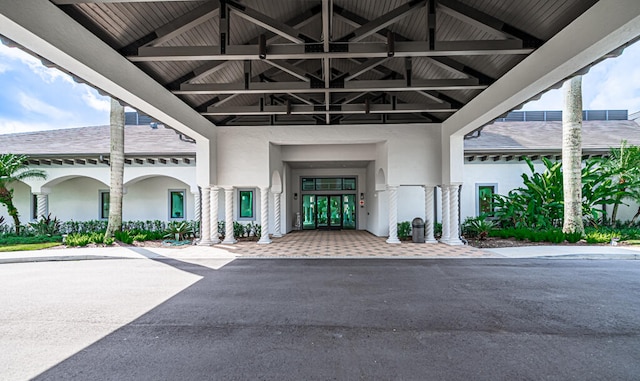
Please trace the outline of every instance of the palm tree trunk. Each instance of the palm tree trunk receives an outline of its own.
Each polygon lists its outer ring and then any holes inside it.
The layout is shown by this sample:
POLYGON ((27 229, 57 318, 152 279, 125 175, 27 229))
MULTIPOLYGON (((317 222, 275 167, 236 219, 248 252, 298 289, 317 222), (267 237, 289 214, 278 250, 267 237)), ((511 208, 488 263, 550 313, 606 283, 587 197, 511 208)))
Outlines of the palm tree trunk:
POLYGON ((19 235, 20 231, 20 223, 18 211, 12 201, 12 191, 3 186, 0 186, 0 203, 5 205, 7 209, 8 214, 12 217, 14 221, 15 231, 16 235, 19 235))
POLYGON ((581 76, 575 76, 564 83, 563 88, 565 98, 562 121, 563 131, 562 160, 563 169, 564 215, 563 232, 567 233, 584 232, 584 228, 582 218, 582 194, 581 190, 582 186, 581 177, 582 172, 581 163, 582 150, 581 148, 582 102, 581 76))
POLYGON ((114 232, 122 229, 122 209, 123 187, 124 157, 124 107, 116 100, 111 98, 110 125, 110 187, 109 216, 105 239, 113 237, 114 232))

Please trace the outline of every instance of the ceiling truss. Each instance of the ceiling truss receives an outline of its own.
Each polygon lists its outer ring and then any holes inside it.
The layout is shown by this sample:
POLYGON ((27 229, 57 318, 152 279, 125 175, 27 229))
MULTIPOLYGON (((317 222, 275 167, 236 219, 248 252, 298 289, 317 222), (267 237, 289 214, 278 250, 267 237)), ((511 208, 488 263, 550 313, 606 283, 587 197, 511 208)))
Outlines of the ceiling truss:
MULTIPOLYGON (((155 3, 196 3, 190 9, 123 46, 116 47, 120 53, 156 78, 159 74, 147 69, 153 65, 177 62, 198 62, 193 68, 163 82, 165 87, 217 124, 243 124, 258 120, 262 123, 276 124, 283 121, 323 124, 366 122, 370 123, 441 122, 461 108, 473 97, 496 81, 473 57, 517 57, 516 62, 544 44, 543 40, 499 18, 457 0, 410 0, 369 20, 350 7, 352 3, 336 0, 303 1, 295 16, 286 18, 256 8, 256 0, 213 0, 204 2, 193 0, 155 0, 155 3), (443 17, 460 25, 492 37, 447 39, 440 36, 440 22, 443 17), (218 32, 207 44, 178 44, 174 41, 212 23, 218 32), (405 36, 399 24, 418 19, 425 20, 420 38, 405 36), (238 27, 258 31, 239 40, 232 35, 238 27), (216 77, 235 78, 220 82, 216 77)), ((90 29, 100 29, 98 21, 79 11, 87 3, 102 7, 143 4, 150 0, 51 0, 90 29)), ((115 45, 112 39, 105 38, 106 42, 115 45)))

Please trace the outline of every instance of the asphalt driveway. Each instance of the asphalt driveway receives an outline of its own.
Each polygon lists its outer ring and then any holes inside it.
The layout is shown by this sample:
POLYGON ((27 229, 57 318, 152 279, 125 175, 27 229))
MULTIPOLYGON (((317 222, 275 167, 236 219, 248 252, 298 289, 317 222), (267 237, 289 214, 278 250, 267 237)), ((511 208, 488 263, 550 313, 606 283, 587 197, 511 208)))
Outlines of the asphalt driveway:
MULTIPOLYGON (((75 323, 75 330, 90 332, 93 326, 112 315, 111 309, 129 311, 101 336, 39 374, 35 379, 120 380, 524 380, 636 380, 640 378, 640 261, 528 260, 497 259, 467 260, 236 260, 217 270, 197 264, 174 260, 129 259, 85 262, 86 270, 122 278, 107 298, 103 309, 99 300, 91 302, 92 289, 84 290, 88 301, 65 306, 88 318, 75 323), (145 276, 126 278, 121 272, 135 263, 145 276), (134 304, 146 301, 145 292, 164 302, 142 308, 134 304), (91 321, 87 304, 99 318, 91 321)), ((38 270, 21 267, 22 275, 37 284, 39 272, 60 269, 76 262, 60 262, 38 270)), ((6 326, 20 327, 25 324, 0 311, 6 333, 0 340, 0 349, 7 345, 6 326)), ((46 297, 55 302, 57 290, 42 290, 46 297)), ((75 287, 106 287, 88 281, 75 287)), ((41 307, 26 302, 34 315, 41 307)), ((30 346, 38 346, 38 339, 30 339, 30 346)), ((0 286, 11 288, 0 276, 0 286)), ((56 340, 65 345, 64 333, 56 340)), ((28 322, 37 330, 37 322, 28 322)))

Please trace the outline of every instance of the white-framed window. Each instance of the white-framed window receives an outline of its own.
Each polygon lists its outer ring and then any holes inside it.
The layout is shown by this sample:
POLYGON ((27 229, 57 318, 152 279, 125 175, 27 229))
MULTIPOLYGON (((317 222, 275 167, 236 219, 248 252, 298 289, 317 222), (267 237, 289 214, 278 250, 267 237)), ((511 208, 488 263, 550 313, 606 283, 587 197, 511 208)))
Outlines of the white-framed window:
POLYGON ((108 219, 109 217, 110 199, 110 191, 108 190, 100 190, 99 193, 99 219, 108 219))
POLYGON ((173 220, 178 219, 185 219, 186 215, 186 197, 185 199, 186 191, 183 189, 173 189, 169 191, 169 219, 173 220))
POLYGON ((238 203, 237 202, 238 208, 237 221, 251 221, 255 220, 255 189, 238 189, 237 197, 238 203))
POLYGON ((489 216, 493 216, 495 207, 493 200, 493 195, 497 192, 498 188, 498 183, 477 183, 475 189, 476 187, 476 216, 484 215, 489 216))

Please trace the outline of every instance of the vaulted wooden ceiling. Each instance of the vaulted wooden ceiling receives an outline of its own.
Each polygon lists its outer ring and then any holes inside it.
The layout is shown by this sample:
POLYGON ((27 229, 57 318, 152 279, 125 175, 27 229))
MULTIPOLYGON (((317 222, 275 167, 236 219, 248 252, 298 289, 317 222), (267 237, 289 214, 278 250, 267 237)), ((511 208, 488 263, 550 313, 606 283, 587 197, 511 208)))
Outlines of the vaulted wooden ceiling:
POLYGON ((441 122, 457 111, 594 4, 597 0, 386 0, 357 1, 353 0, 208 0, 152 1, 142 0, 51 0, 60 8, 193 108, 218 125, 279 124, 327 124, 441 122))

